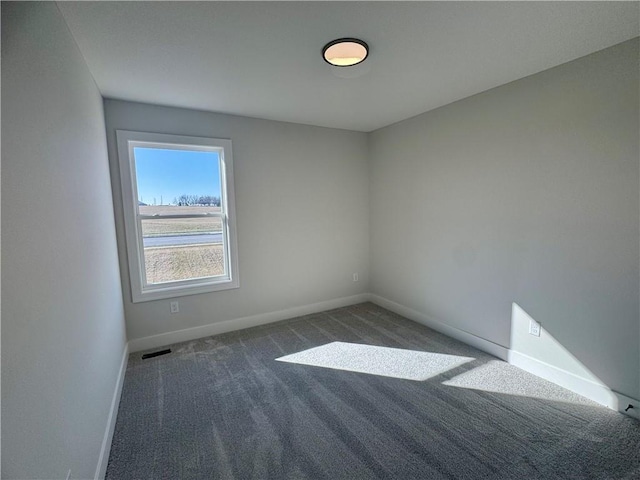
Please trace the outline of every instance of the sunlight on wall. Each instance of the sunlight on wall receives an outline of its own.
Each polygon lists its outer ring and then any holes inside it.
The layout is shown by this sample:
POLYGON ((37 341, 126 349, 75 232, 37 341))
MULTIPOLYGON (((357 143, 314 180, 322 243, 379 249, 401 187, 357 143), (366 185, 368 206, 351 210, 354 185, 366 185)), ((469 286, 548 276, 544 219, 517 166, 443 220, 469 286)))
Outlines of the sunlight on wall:
POLYGON ((335 342, 278 358, 277 361, 342 370, 417 381, 423 381, 459 366, 474 360, 475 358, 452 355, 359 344, 340 342, 335 342))

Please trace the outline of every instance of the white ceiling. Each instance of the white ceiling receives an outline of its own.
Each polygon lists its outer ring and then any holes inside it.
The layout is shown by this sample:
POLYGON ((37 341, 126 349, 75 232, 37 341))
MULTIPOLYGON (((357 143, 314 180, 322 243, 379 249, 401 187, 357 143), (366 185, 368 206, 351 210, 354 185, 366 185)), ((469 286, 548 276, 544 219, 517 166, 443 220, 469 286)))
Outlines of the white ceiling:
POLYGON ((59 7, 104 97, 191 108, 307 124, 364 131, 370 131, 574 59, 640 35, 639 2, 231 2, 59 2, 59 7), (322 60, 321 49, 328 41, 345 36, 361 38, 370 45, 370 55, 363 67, 367 72, 355 78, 341 78, 322 60))

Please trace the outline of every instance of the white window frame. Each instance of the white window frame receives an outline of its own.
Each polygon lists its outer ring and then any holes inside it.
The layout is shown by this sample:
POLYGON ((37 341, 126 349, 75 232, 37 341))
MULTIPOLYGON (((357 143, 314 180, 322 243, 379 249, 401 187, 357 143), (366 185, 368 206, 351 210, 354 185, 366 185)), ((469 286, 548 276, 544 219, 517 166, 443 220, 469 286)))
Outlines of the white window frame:
MULTIPOLYGON (((117 139, 126 240, 132 300, 135 303, 231 289, 239 287, 235 203, 232 148, 231 140, 211 138, 116 130, 117 139), (154 284, 147 284, 146 279, 141 220, 148 217, 139 213, 136 173, 134 151, 134 147, 159 147, 165 149, 218 152, 220 160, 221 213, 206 214, 207 217, 221 217, 223 227, 223 240, 225 247, 225 275, 154 284)), ((200 215, 179 215, 180 218, 195 217, 200 215)))

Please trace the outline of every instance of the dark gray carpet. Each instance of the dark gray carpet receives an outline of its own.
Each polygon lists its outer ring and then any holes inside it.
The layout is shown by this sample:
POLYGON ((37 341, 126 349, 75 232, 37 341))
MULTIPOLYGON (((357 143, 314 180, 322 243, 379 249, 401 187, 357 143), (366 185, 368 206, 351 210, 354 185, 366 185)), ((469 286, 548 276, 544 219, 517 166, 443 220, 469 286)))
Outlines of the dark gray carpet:
POLYGON ((108 480, 145 479, 632 479, 640 479, 640 422, 602 407, 474 349, 369 303, 171 346, 174 354, 141 361, 139 352, 130 356, 107 472, 108 480), (325 347, 281 360, 276 359, 325 345, 325 347), (377 350, 362 345, 391 347, 377 350))

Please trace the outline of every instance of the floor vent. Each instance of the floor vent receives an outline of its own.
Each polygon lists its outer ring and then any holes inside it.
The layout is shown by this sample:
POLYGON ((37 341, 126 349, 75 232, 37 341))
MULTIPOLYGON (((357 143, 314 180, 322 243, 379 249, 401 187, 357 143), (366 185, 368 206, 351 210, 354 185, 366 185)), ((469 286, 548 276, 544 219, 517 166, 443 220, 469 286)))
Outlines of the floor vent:
POLYGON ((142 359, 146 359, 153 358, 158 356, 165 355, 171 353, 171 349, 164 349, 166 350, 162 350, 150 353, 144 354, 142 355, 142 359))

